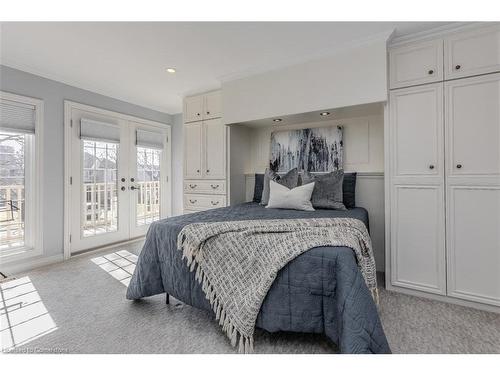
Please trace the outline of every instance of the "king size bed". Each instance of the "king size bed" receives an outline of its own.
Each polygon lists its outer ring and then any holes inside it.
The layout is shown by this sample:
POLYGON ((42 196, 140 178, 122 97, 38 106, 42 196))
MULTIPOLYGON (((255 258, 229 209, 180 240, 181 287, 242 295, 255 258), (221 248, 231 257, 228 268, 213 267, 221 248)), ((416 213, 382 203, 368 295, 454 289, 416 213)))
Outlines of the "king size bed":
MULTIPOLYGON (((338 246, 312 246, 288 261, 273 275, 259 308, 251 328, 257 327, 270 332, 286 331, 324 334, 336 344, 341 353, 391 353, 378 315, 376 299, 367 286, 366 277, 361 271, 354 247, 338 246)), ((353 208, 346 210, 318 209, 311 211, 266 208, 258 203, 253 202, 164 219, 153 223, 150 228, 127 292, 127 298, 133 300, 164 293, 192 306, 213 312, 234 346, 237 334, 217 298, 209 284, 205 285, 209 278, 206 274, 197 272, 194 259, 189 267, 185 252, 179 250, 179 234, 191 224, 196 225, 214 223, 233 223, 237 222, 272 223, 278 220, 305 220, 337 220, 350 219, 364 227, 369 227, 367 210, 360 208, 353 208)), ((254 345, 243 338, 240 342, 240 350, 254 345)), ((199 253, 195 258, 197 262, 201 262, 199 253)), ((236 246, 232 251, 240 251, 236 246)))

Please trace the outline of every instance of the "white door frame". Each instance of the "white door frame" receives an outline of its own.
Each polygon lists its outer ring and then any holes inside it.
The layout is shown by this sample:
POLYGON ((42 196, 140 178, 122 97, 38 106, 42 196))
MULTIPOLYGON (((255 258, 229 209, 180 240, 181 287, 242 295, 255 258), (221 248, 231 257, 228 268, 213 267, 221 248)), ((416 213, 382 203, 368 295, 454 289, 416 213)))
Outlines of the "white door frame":
POLYGON ((71 113, 73 109, 89 111, 105 116, 112 116, 127 121, 137 122, 166 130, 167 138, 167 143, 164 150, 169 159, 165 166, 166 178, 165 184, 166 190, 162 196, 171 197, 165 201, 167 202, 165 215, 170 217, 172 212, 171 185, 171 165, 172 161, 171 154, 171 125, 157 122, 113 111, 71 101, 65 99, 64 104, 64 259, 69 259, 71 256, 71 249, 70 234, 72 217, 71 202, 72 195, 70 180, 73 173, 71 160, 73 151, 72 148, 71 113))

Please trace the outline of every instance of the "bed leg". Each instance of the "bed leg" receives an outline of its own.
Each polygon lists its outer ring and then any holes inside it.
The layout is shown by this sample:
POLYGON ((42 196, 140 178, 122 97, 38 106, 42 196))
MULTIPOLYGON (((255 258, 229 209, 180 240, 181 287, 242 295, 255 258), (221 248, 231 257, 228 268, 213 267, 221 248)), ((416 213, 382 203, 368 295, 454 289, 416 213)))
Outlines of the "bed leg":
POLYGON ((170 294, 166 293, 166 304, 168 305, 170 301, 169 300, 169 295, 170 294))

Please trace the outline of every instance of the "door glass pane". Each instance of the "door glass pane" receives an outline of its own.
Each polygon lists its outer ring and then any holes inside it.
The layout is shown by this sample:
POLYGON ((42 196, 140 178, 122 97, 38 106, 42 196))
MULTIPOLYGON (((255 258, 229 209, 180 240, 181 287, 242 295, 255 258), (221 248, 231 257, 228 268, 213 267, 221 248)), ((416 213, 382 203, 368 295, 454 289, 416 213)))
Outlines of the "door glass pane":
POLYGON ((23 134, 0 132, 0 250, 3 250, 25 246, 25 144, 26 138, 31 136, 23 134))
POLYGON ((117 178, 118 158, 118 144, 112 143, 83 140, 83 179, 82 210, 83 214, 82 221, 82 228, 83 236, 86 237, 118 231, 118 191, 117 186, 118 182, 117 178))
POLYGON ((141 147, 137 147, 137 195, 136 218, 136 226, 146 225, 160 218, 160 168, 161 150, 141 147))

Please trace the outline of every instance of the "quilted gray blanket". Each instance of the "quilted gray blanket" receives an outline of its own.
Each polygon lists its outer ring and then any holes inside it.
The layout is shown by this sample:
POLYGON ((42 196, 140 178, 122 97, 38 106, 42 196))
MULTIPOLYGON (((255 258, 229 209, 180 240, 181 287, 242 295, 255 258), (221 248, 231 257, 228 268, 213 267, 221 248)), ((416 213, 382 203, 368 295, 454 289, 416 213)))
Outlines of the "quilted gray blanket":
MULTIPOLYGON (((293 259, 279 271, 260 308, 255 326, 270 332, 282 331, 316 333, 325 335, 335 343, 341 353, 391 353, 374 302, 358 265, 354 250, 343 246, 321 246, 312 248, 293 259)), ((127 299, 138 299, 166 292, 186 304, 212 312, 210 303, 195 276, 189 269, 177 248, 177 236, 185 226, 192 223, 249 220, 349 217, 361 220, 368 229, 368 216, 366 210, 357 208, 346 211, 318 210, 311 212, 288 210, 266 209, 255 202, 175 217, 152 223, 127 292, 127 299)))
POLYGON ((178 237, 178 247, 182 252, 191 271, 196 270, 196 280, 200 283, 223 330, 235 346, 239 337, 239 353, 253 353, 253 337, 255 322, 263 300, 281 268, 294 258, 313 247, 324 246, 346 246, 353 249, 360 269, 367 285, 374 296, 377 294, 375 262, 367 229, 360 220, 349 218, 313 218, 309 219, 287 219, 232 221, 209 223, 193 223, 184 227, 178 237))

